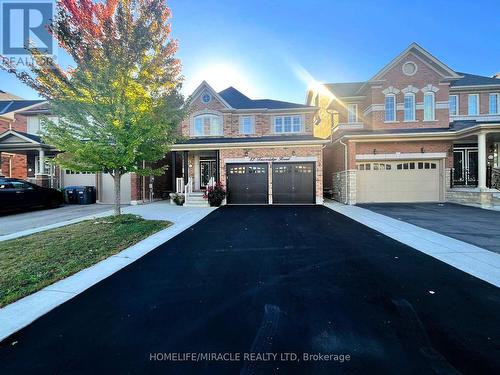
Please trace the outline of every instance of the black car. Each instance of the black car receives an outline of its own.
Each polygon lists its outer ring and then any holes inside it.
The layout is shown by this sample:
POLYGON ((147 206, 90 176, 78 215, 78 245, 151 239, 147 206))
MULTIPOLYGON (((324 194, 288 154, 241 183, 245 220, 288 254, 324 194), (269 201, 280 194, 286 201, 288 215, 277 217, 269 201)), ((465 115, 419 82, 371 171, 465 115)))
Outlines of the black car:
POLYGON ((64 201, 62 193, 55 189, 42 187, 19 179, 11 178, 0 178, 0 212, 33 207, 42 206, 49 208, 54 208, 60 206, 64 201))

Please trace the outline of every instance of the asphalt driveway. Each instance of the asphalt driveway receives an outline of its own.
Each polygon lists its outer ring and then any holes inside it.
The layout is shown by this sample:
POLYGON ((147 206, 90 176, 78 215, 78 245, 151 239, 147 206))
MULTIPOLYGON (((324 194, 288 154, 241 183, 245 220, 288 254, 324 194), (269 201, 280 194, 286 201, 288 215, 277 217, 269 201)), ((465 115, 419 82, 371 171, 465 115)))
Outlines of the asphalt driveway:
POLYGON ((70 220, 107 211, 114 209, 112 205, 93 204, 89 205, 65 205, 58 208, 52 209, 37 208, 20 211, 14 211, 0 215, 0 235, 5 235, 15 233, 21 231, 42 227, 48 225, 70 220))
MULTIPOLYGON (((137 261, 54 310, 0 344, 0 373, 87 374, 91 373, 228 374, 369 374, 494 374, 500 371, 499 289, 380 234, 322 206, 228 206, 217 210, 195 225, 137 261), (277 353, 277 360, 250 362, 236 359, 235 354, 250 352, 277 353), (233 361, 229 356, 193 361, 185 353, 233 353, 233 361), (304 361, 303 353, 330 353, 344 356, 344 362, 338 357, 317 357, 318 361, 304 361), (287 361, 284 353, 295 353, 301 361, 287 361)), ((260 359, 274 359, 268 355, 260 359)))
POLYGON ((419 203, 413 204, 407 203, 359 204, 359 206, 384 215, 413 224, 456 239, 490 250, 500 254, 500 211, 488 210, 475 207, 447 203, 443 204, 431 203, 419 203))

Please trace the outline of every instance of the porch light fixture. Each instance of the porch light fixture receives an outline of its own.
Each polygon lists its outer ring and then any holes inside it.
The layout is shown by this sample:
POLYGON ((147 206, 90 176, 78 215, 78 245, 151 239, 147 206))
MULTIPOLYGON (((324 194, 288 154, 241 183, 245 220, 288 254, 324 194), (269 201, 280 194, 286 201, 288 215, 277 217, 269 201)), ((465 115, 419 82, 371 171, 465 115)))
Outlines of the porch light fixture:
POLYGON ((295 156, 296 155, 295 151, 292 151, 292 156, 295 156))
POLYGON ((424 147, 420 147, 422 148, 420 149, 421 153, 425 153, 424 147))
POLYGON ((245 150, 244 155, 246 157, 248 157, 248 153, 249 154, 247 150, 245 150))
POLYGON ((374 148, 373 150, 373 154, 376 155, 377 154, 377 150, 374 148))
POLYGON ((451 156, 453 155, 453 147, 451 146, 448 150, 448 155, 451 156))

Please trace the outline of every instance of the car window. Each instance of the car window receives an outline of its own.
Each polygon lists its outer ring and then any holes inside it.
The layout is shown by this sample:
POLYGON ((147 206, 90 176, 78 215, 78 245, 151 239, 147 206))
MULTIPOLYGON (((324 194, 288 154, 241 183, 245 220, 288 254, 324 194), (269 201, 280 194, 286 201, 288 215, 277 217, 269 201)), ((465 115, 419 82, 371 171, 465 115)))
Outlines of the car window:
POLYGON ((11 183, 0 183, 0 190, 7 189, 12 189, 13 187, 11 183))
POLYGON ((13 188, 18 189, 34 189, 32 188, 34 187, 27 183, 19 181, 11 181, 13 188))

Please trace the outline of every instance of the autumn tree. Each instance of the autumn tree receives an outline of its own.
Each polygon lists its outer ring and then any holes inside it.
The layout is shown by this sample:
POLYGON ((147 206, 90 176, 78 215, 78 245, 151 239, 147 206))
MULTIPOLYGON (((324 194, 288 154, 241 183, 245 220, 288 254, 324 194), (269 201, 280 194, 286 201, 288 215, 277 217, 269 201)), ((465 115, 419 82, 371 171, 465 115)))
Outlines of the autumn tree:
POLYGON ((180 63, 175 57, 178 43, 170 38, 170 10, 164 0, 104 0, 99 2, 90 0, 58 0, 57 5, 57 14, 50 26, 50 31, 59 44, 72 58, 75 66, 65 69, 52 58, 46 56, 35 47, 26 46, 34 62, 29 71, 19 71, 5 62, 3 68, 14 74, 23 82, 30 86, 50 102, 52 112, 59 117, 59 121, 45 120, 44 141, 62 151, 54 160, 62 167, 77 171, 108 172, 114 179, 115 214, 120 214, 120 179, 123 174, 133 172, 142 175, 159 174, 161 170, 146 166, 162 158, 175 140, 177 127, 183 116, 183 99, 179 92, 181 86, 180 63))

